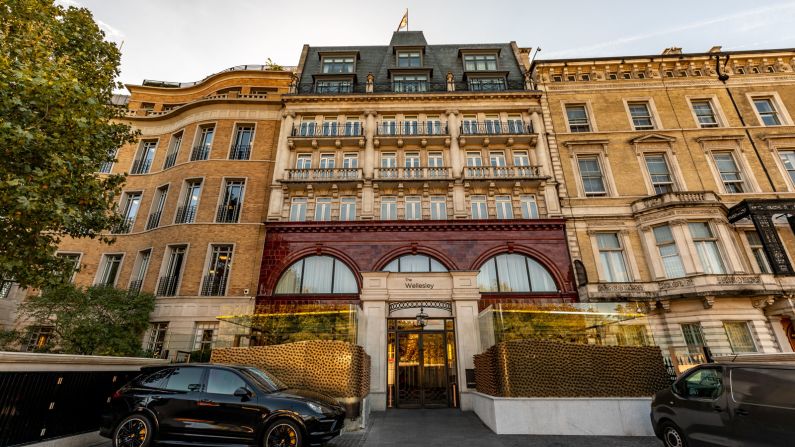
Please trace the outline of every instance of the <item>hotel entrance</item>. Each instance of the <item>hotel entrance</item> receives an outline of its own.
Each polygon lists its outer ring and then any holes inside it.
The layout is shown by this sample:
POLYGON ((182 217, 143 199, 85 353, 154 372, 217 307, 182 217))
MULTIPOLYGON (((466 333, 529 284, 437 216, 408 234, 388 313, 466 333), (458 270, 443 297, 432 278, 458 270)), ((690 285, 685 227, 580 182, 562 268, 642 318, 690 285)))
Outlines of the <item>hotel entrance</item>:
POLYGON ((387 372, 387 408, 458 408, 458 389, 456 371, 456 356, 454 326, 454 319, 427 319, 424 326, 418 326, 416 320, 388 319, 387 372))

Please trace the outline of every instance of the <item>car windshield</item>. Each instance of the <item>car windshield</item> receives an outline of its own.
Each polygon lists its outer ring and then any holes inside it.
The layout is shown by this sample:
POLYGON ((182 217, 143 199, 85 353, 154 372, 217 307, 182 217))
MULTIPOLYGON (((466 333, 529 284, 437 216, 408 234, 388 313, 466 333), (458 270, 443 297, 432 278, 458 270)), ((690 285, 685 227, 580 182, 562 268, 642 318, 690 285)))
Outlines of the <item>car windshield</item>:
POLYGON ((247 367, 242 369, 249 374, 253 378, 258 381, 262 383, 272 390, 275 391, 283 390, 289 388, 277 378, 257 368, 251 367, 247 367))

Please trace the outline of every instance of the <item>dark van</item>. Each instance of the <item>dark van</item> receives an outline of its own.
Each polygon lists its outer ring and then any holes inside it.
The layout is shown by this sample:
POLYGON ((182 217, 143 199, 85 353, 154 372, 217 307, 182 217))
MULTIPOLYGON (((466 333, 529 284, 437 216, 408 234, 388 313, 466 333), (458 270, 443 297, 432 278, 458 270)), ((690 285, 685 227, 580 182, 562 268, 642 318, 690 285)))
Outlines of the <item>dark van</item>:
POLYGON ((668 389, 658 392, 652 401, 651 418, 656 435, 669 447, 702 446, 795 446, 795 365, 750 363, 702 364, 688 371, 668 389))

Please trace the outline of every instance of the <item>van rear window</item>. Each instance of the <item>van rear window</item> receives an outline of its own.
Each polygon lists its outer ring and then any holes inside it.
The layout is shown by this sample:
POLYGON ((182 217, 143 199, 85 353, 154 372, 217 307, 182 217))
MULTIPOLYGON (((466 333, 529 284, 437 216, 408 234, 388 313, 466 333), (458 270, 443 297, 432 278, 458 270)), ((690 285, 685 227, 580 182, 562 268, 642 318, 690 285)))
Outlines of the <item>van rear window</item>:
POLYGON ((731 368, 731 384, 732 398, 735 402, 754 405, 761 405, 795 409, 795 370, 791 369, 759 368, 731 368))

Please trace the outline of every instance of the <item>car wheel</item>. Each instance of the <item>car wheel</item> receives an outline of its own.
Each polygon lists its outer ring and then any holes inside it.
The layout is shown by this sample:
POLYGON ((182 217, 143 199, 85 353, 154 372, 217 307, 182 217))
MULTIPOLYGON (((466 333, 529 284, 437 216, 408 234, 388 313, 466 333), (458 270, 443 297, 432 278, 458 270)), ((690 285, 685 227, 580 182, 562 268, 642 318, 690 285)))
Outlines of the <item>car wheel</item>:
POLYGON ((301 429, 295 422, 284 419, 276 421, 269 425, 265 431, 263 447, 301 447, 303 444, 301 429))
POLYGON ((152 424, 149 418, 140 414, 135 414, 129 416, 121 421, 114 430, 112 439, 113 443, 113 447, 148 447, 152 442, 153 433, 152 428, 152 424))
POLYGON ((687 442, 681 429, 671 422, 664 422, 661 427, 662 440, 666 447, 687 447, 687 442))

